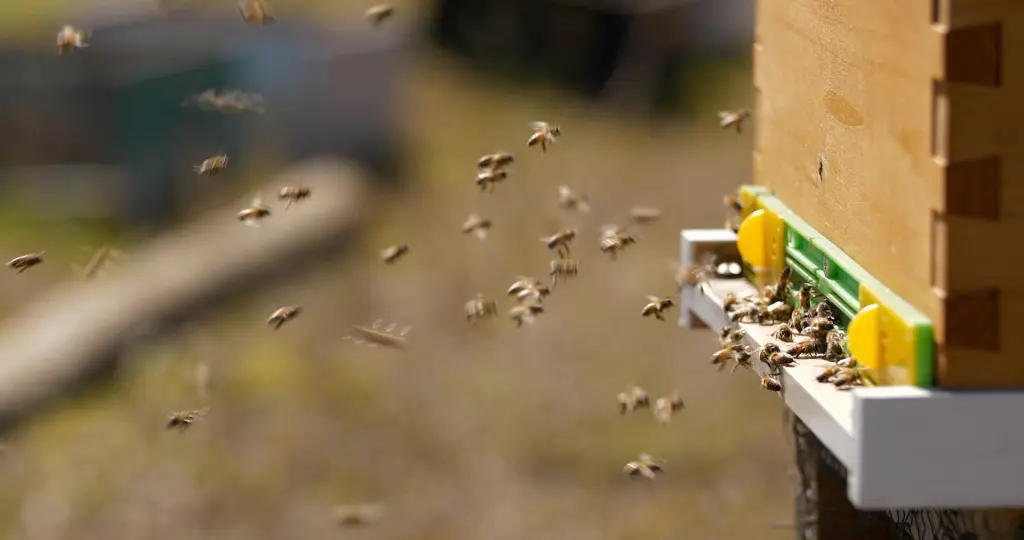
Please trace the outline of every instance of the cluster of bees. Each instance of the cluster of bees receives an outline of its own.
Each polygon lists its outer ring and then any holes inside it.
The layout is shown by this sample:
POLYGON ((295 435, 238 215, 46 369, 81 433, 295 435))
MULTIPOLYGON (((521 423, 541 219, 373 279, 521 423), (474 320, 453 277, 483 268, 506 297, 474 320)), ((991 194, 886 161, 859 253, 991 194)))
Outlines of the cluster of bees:
MULTIPOLYGON (((776 392, 782 391, 781 368, 796 365, 798 358, 816 357, 830 362, 817 378, 819 382, 834 384, 839 390, 848 390, 854 387, 874 384, 865 366, 859 365, 854 357, 846 354, 844 346, 846 336, 837 324, 831 303, 807 282, 798 288, 796 307, 789 304, 791 268, 786 265, 775 284, 767 285, 757 293, 741 298, 732 293, 724 295, 722 306, 730 322, 721 329, 719 336, 721 349, 712 354, 711 363, 721 370, 732 362, 732 373, 740 366, 754 371, 754 359, 768 369, 761 377, 761 388, 776 392), (747 333, 738 323, 777 326, 771 335, 775 340, 755 349, 746 343, 747 333)), ((710 272, 706 269, 696 279, 706 279, 710 272)))
MULTIPOLYGON (((772 372, 761 380, 764 387, 778 391, 781 387, 776 378, 779 366, 790 365, 800 354, 832 354, 835 329, 830 313, 819 308, 812 312, 809 304, 793 310, 783 300, 788 282, 783 280, 773 288, 766 288, 764 295, 740 299, 732 298, 725 308, 734 322, 787 322, 790 333, 799 332, 811 339, 783 353, 778 346, 766 346, 757 354, 760 361, 772 367, 772 372)), ((577 230, 567 227, 539 240, 558 256, 550 261, 548 272, 551 286, 532 276, 519 275, 506 291, 516 301, 506 314, 518 327, 533 323, 544 311, 544 302, 559 282, 577 277, 580 263, 570 257, 577 230)), ((225 114, 265 113, 263 97, 238 91, 208 89, 185 100, 182 104, 225 114)), ((636 386, 617 396, 621 414, 644 408, 651 409, 659 424, 668 424, 674 414, 684 409, 684 400, 676 393, 655 399, 653 408, 645 390, 636 386)), ((475 183, 482 193, 493 193, 497 185, 505 181, 516 158, 509 152, 501 151, 479 157, 475 183)), ((706 262, 677 272, 677 285, 694 284, 701 286, 710 278, 740 277, 741 269, 729 263, 706 262)), ((372 346, 403 348, 408 327, 396 332, 396 324, 383 328, 381 319, 368 327, 358 326, 359 338, 345 337, 372 346)), ((714 362, 722 367, 730 360, 735 362, 733 369, 741 365, 750 368, 754 351, 742 344, 743 331, 726 329, 722 336, 724 349, 715 355, 714 362)), ((602 226, 596 247, 612 261, 639 239, 632 233, 616 225, 602 226)), ((253 25, 267 25, 277 20, 271 5, 265 0, 240 0, 237 7, 243 21, 253 25)), ((526 141, 528 147, 539 147, 544 154, 563 134, 559 126, 540 121, 531 123, 532 132, 526 141)), ((367 523, 380 517, 382 510, 378 505, 357 505, 337 508, 339 524, 347 525, 367 523)), ((496 302, 480 293, 465 303, 465 317, 470 324, 499 315, 496 302)), ((662 462, 645 452, 622 468, 627 476, 653 478, 662 471, 662 462)), ((65 24, 57 34, 58 55, 88 47, 86 32, 65 24)), ((590 212, 589 197, 562 184, 558 189, 558 205, 567 211, 590 212)), ((258 195, 249 206, 238 212, 237 220, 256 227, 273 213, 258 195)), ((648 296, 640 314, 664 322, 664 313, 676 304, 670 297, 648 296)), ((205 159, 193 169, 199 176, 216 177, 228 168, 229 156, 222 153, 205 159)), ((485 241, 494 222, 473 212, 462 225, 461 231, 485 241)), ((205 418, 206 408, 172 413, 165 427, 184 429, 205 418)), ((719 126, 740 133, 751 112, 744 109, 719 112, 719 126)), ((265 323, 275 331, 302 314, 301 306, 283 306, 274 311, 265 323)), ((286 209, 312 195, 309 187, 285 186, 278 192, 278 199, 286 202, 286 209)), ((657 221, 662 212, 650 207, 634 207, 628 215, 635 226, 657 221)), ((411 252, 408 243, 387 246, 378 253, 385 264, 394 264, 411 252)), ((7 265, 20 273, 42 262, 45 251, 15 257, 7 265)), ((392 6, 375 4, 364 15, 375 26, 395 14, 392 6)), ((837 380, 850 378, 841 371, 834 375, 837 380)), ((738 203, 727 200, 726 205, 738 210, 738 203)))

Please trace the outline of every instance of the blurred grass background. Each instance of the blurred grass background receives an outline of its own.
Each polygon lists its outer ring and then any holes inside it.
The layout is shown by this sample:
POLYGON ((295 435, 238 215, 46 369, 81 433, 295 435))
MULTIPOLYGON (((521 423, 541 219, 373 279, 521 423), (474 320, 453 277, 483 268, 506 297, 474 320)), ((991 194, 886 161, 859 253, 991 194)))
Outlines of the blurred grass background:
MULTIPOLYGON (((645 294, 674 295, 672 262, 679 257, 679 229, 721 226, 721 196, 750 178, 751 137, 717 129, 716 110, 750 105, 749 60, 711 65, 685 89, 704 112, 692 121, 621 114, 539 82, 518 85, 473 71, 446 53, 424 48, 404 72, 400 107, 406 158, 403 187, 375 195, 372 218, 356 249, 250 298, 239 299, 193 321, 177 333, 132 349, 116 379, 37 417, 7 436, 0 461, 0 539, 199 538, 207 539, 332 538, 340 534, 329 515, 332 505, 371 500, 389 505, 388 518, 362 535, 381 539, 660 538, 713 539, 773 538, 793 533, 769 529, 792 514, 792 451, 780 401, 748 374, 717 373, 706 360, 716 344, 714 333, 683 328, 639 317, 645 294), (551 256, 537 238, 569 225, 581 230, 572 252, 581 265, 579 278, 559 285, 536 324, 517 329, 503 314, 511 304, 503 292, 518 274, 544 276, 551 256), (640 242, 612 263, 596 249, 600 225, 624 221, 634 203, 659 207, 665 217, 640 231, 640 242), (614 396, 634 383, 658 397, 679 390, 688 407, 666 428, 645 411, 619 417, 614 396), (412 326, 409 351, 367 349, 343 339, 351 325, 380 318, 412 326), (482 154, 499 150, 516 152, 509 179, 484 195, 473 186, 474 162, 482 154), (629 481, 619 470, 641 451, 666 459, 666 473, 655 483, 629 481), (497 299, 502 317, 470 327, 462 318, 462 304, 479 291, 497 299), (544 155, 524 145, 534 119, 562 125, 562 139, 544 155), (560 182, 590 194, 594 210, 588 215, 568 214, 556 205, 560 182), (167 413, 209 405, 209 418, 184 433, 162 430, 167 413), (304 314, 275 333, 263 326, 266 315, 282 304, 303 305, 304 314), (459 233, 459 224, 473 211, 495 220, 486 242, 459 233), (394 266, 384 266, 375 255, 381 246, 409 242, 411 254, 394 266), (208 399, 197 397, 192 374, 200 362, 213 369, 208 399)), ((132 239, 106 223, 33 220, 31 210, 13 204, 0 214, 0 248, 10 256, 47 248, 46 264, 0 283, 8 314, 88 259, 82 246, 113 242, 130 250, 132 239)), ((359 18, 363 8, 310 2, 308 7, 359 18)), ((417 17, 421 4, 396 2, 401 16, 417 17)))

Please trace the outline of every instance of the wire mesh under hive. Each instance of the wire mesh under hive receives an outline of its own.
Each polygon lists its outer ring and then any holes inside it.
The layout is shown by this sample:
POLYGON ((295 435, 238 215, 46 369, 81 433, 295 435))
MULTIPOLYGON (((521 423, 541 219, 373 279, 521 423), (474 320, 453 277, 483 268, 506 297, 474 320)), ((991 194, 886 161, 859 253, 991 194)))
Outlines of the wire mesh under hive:
POLYGON ((799 480, 796 498, 796 537, 801 540, 863 539, 880 540, 1024 540, 1024 522, 1017 511, 990 511, 943 509, 914 509, 879 511, 864 511, 854 508, 846 498, 846 468, 797 417, 792 420, 799 480))

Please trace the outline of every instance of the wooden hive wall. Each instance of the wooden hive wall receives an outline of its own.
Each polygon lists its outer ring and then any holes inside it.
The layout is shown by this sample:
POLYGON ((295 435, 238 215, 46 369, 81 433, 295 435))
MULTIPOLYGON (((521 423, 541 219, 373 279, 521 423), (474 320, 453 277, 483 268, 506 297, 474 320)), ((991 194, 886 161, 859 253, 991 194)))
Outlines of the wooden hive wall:
POLYGON ((783 202, 895 292, 932 319, 935 329, 939 385, 947 387, 1024 387, 1024 358, 1017 358, 1008 339, 1024 321, 1024 280, 1017 278, 1017 258, 1002 243, 1024 237, 1024 183, 1003 181, 1024 175, 1024 144, 1024 1, 1007 0, 759 0, 754 44, 756 92, 754 182, 772 189, 783 202))

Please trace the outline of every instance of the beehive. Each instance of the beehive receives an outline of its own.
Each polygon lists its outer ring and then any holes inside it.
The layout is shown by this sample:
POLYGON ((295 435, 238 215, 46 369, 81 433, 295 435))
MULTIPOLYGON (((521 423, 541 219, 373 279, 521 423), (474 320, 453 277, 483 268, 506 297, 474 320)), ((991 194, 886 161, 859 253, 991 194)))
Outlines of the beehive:
POLYGON ((930 319, 934 334, 935 384, 950 388, 1024 388, 1024 359, 1016 353, 1014 334, 1024 320, 1024 287, 1016 272, 1016 258, 1005 245, 1024 235, 1024 185, 1011 180, 1024 175, 1023 125, 1024 107, 1024 2, 1015 0, 759 0, 754 47, 756 90, 754 180, 893 292, 930 319))

